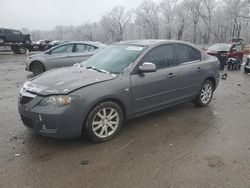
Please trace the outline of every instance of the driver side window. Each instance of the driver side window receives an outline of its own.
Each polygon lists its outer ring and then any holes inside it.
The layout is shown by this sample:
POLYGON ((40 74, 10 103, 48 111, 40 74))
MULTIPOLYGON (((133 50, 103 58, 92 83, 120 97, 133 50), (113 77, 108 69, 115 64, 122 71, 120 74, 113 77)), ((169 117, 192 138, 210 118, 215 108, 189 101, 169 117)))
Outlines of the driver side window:
POLYGON ((51 49, 51 54, 67 53, 72 53, 73 45, 74 44, 66 44, 68 45, 64 45, 56 48, 52 50, 51 49))
POLYGON ((157 69, 160 69, 168 67, 172 65, 173 65, 174 59, 174 49, 172 45, 164 45, 155 48, 145 55, 142 62, 150 62, 155 64, 157 69))

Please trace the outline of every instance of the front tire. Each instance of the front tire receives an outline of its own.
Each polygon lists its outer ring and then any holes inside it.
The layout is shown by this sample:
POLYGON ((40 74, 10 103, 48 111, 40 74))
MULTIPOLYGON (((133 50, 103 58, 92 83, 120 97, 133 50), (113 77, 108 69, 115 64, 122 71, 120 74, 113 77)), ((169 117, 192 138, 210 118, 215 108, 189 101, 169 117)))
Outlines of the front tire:
POLYGON ((96 142, 103 142, 107 141, 111 139, 116 135, 117 135, 123 123, 124 117, 123 111, 119 105, 113 102, 109 101, 98 104, 94 107, 90 112, 86 120, 85 124, 83 128, 83 132, 91 141, 96 142))
POLYGON ((203 84, 199 93, 193 101, 193 102, 196 106, 201 107, 207 106, 210 102, 213 96, 214 89, 214 85, 213 84, 210 80, 206 80, 203 84))
POLYGON ((44 71, 45 73, 45 69, 42 63, 38 62, 33 62, 31 65, 31 69, 30 67, 31 73, 32 71, 35 76, 36 76, 43 73, 44 71))

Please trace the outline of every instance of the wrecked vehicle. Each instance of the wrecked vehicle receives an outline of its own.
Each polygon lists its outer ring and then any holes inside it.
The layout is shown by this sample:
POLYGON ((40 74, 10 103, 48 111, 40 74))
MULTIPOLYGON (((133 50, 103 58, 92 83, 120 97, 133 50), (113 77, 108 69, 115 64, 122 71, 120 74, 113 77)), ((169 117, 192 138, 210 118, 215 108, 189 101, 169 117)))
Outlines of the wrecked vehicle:
POLYGON ((28 34, 23 34, 21 31, 13 29, 0 28, 0 44, 11 43, 9 42, 14 43, 23 43, 25 45, 30 45, 31 43, 30 35, 28 34))
POLYGON ((97 42, 82 42, 76 41, 78 42, 70 42, 59 45, 39 54, 32 55, 28 57, 26 62, 25 63, 25 70, 28 71, 32 72, 34 75, 38 75, 48 70, 55 68, 65 67, 74 65, 75 63, 79 63, 85 60, 96 53, 101 49, 105 48, 106 46, 107 45, 97 42))
POLYGON ((233 58, 240 61, 241 62, 243 61, 244 51, 243 52, 243 47, 241 43, 217 43, 208 48, 207 53, 207 54, 212 55, 217 57, 220 62, 220 70, 223 70, 225 65, 226 65, 229 58, 233 58))
POLYGON ((219 63, 217 58, 206 54, 191 44, 178 41, 152 40, 141 40, 137 41, 126 41, 114 44, 98 53, 87 60, 80 65, 51 71, 30 80, 25 83, 21 89, 18 105, 20 115, 24 125, 32 129, 38 134, 50 137, 59 138, 77 137, 81 135, 82 133, 95 142, 101 142, 109 140, 117 134, 122 126, 124 121, 139 116, 158 110, 184 102, 191 101, 198 106, 205 106, 209 104, 219 81, 219 63))

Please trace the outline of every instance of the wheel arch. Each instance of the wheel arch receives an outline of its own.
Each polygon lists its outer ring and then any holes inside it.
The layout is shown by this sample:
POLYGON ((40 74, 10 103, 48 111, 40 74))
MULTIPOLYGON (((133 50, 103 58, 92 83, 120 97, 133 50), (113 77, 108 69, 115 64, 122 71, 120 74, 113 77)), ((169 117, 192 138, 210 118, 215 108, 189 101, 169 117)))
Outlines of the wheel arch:
POLYGON ((124 103, 119 99, 115 97, 106 97, 108 98, 103 98, 97 101, 92 105, 90 107, 88 110, 88 111, 82 122, 82 134, 84 134, 84 126, 86 123, 88 117, 91 111, 99 104, 106 102, 113 102, 120 106, 122 110, 124 116, 124 120, 126 120, 126 108, 124 103))
POLYGON ((113 102, 120 106, 123 112, 124 118, 125 119, 126 119, 127 113, 127 109, 124 103, 119 99, 115 97, 106 97, 108 98, 103 98, 95 102, 94 105, 93 104, 88 112, 88 114, 89 114, 91 110, 99 104, 101 103, 108 102, 108 101, 113 102))
POLYGON ((38 60, 33 60, 29 65, 29 70, 31 70, 32 66, 36 63, 40 63, 43 67, 46 72, 47 69, 46 67, 43 62, 42 64, 42 61, 38 60))
POLYGON ((204 81, 205 82, 207 80, 211 81, 213 83, 213 87, 214 91, 216 88, 216 79, 214 77, 210 76, 211 77, 207 77, 204 81))

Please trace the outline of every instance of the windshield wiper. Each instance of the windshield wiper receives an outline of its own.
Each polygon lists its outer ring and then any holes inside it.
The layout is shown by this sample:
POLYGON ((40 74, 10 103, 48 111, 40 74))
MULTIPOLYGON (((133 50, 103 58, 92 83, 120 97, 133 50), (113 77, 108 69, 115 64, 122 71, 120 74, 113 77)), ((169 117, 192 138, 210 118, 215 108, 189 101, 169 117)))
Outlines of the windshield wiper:
POLYGON ((109 74, 111 73, 107 71, 102 69, 98 69, 94 67, 93 67, 88 66, 84 68, 89 69, 90 69, 103 73, 109 74))

